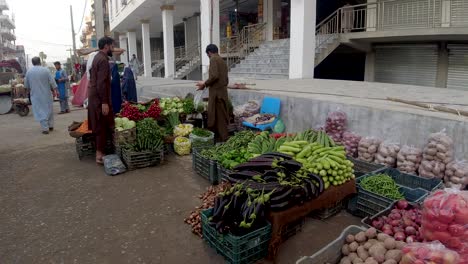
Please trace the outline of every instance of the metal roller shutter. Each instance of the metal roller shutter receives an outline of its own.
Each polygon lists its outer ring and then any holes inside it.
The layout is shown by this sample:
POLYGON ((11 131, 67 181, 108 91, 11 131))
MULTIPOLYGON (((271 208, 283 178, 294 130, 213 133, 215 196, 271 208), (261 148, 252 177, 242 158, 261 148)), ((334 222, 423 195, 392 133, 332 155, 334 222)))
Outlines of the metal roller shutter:
POLYGON ((450 11, 451 19, 451 26, 455 27, 462 26, 467 26, 468 24, 468 1, 466 0, 451 0, 451 13, 450 11))
POLYGON ((379 82, 405 84, 426 86, 430 86, 434 87, 436 82, 437 69, 438 53, 437 45, 390 45, 386 46, 375 46, 375 81, 379 82))
POLYGON ((448 45, 449 53, 449 64, 448 75, 447 88, 453 89, 468 90, 468 45, 448 45))

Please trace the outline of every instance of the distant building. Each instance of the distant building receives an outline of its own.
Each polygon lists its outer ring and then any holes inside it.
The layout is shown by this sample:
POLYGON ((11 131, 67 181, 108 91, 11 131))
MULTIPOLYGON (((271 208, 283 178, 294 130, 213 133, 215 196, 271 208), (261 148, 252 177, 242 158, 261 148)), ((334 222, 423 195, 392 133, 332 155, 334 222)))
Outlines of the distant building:
MULTIPOLYGON (((97 3, 93 0, 91 2, 91 10, 89 16, 86 17, 85 21, 85 25, 83 29, 82 28, 82 33, 80 39, 81 43, 83 44, 83 48, 97 48, 96 25, 96 15, 95 4, 97 3)), ((103 11, 104 17, 102 18, 104 23, 104 31, 106 36, 110 36, 109 23, 109 13, 107 5, 109 0, 101 0, 103 4, 103 11)))
POLYGON ((24 72, 26 72, 27 67, 25 50, 23 45, 17 45, 16 48, 16 57, 19 63, 20 64, 23 71, 24 72))
POLYGON ((16 59, 16 48, 15 44, 16 38, 14 30, 15 26, 14 18, 9 18, 11 17, 3 12, 9 10, 9 7, 6 0, 0 0, 0 60, 16 59))

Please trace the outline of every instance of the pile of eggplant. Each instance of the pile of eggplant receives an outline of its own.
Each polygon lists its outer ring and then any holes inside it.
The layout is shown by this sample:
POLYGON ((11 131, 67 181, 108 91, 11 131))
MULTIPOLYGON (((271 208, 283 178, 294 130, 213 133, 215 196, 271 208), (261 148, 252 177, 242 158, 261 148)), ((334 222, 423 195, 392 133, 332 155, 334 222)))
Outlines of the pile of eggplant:
POLYGON ((320 176, 310 173, 304 174, 304 170, 302 170, 302 164, 294 160, 291 156, 280 153, 267 153, 235 167, 233 172, 228 175, 227 179, 234 184, 231 188, 219 194, 215 201, 213 213, 210 219, 210 224, 216 228, 220 233, 225 233, 230 232, 236 234, 243 234, 247 230, 264 225, 265 221, 265 214, 268 210, 277 211, 281 211, 297 204, 301 204, 317 197, 324 191, 324 182, 320 176))

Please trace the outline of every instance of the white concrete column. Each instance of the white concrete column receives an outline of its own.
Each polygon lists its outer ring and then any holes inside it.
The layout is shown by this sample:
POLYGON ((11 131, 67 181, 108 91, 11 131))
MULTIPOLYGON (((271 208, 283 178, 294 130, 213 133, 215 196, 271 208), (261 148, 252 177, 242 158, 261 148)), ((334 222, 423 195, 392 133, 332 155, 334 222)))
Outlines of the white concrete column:
POLYGON ((173 78, 175 73, 175 60, 174 37, 174 29, 173 20, 174 6, 169 5, 160 6, 162 11, 163 33, 164 58, 165 69, 164 67, 165 74, 165 78, 173 78))
POLYGON ((316 16, 316 0, 291 0, 290 49, 289 79, 298 79, 313 78, 314 76, 315 60, 315 38, 316 16))
POLYGON ((137 51, 137 47, 136 32, 134 31, 129 31, 127 32, 128 44, 128 57, 130 61, 134 53, 138 58, 137 51))
POLYGON ((200 19, 201 37, 201 45, 202 67, 202 74, 203 78, 207 78, 209 66, 209 59, 205 53, 206 47, 210 44, 216 44, 219 49, 220 43, 220 29, 219 6, 219 0, 200 0, 200 5, 201 15, 200 19))
POLYGON ((273 7, 274 1, 272 0, 263 0, 263 22, 266 23, 265 30, 266 37, 266 41, 271 41, 273 40, 274 32, 274 11, 273 7))
POLYGON ((144 20, 142 20, 142 50, 143 56, 144 76, 147 77, 152 77, 151 58, 150 36, 149 21, 145 20, 144 20))
POLYGON ((444 27, 450 27, 451 21, 451 0, 442 0, 441 21, 441 26, 444 27))
POLYGON ((104 27, 104 13, 103 0, 94 0, 95 23, 96 36, 98 42, 99 40, 99 39, 105 36, 104 27))
POLYGON ((368 2, 370 5, 369 4, 367 8, 366 19, 366 31, 376 31, 377 27, 377 12, 378 6, 377 4, 370 4, 372 3, 377 3, 377 0, 367 0, 367 4, 368 2))
POLYGON ((128 65, 128 51, 127 38, 127 34, 120 34, 119 37, 119 47, 125 50, 120 56, 120 61, 126 65, 127 67, 128 65))
POLYGON ((375 80, 375 51, 371 51, 366 54, 365 66, 365 70, 364 81, 370 82, 374 82, 375 80))

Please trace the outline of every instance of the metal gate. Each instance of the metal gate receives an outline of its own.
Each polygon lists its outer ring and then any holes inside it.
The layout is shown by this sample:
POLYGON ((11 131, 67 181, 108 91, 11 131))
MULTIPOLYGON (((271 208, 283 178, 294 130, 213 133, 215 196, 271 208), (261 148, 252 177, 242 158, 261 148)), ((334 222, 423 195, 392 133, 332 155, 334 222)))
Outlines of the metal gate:
POLYGON ((468 90, 468 45, 448 45, 449 53, 449 66, 448 73, 447 88, 454 89, 464 90, 468 90))
POLYGON ((375 47, 375 81, 379 82, 405 84, 413 85, 430 86, 434 87, 436 82, 437 68, 438 52, 437 45, 385 45, 375 47))

